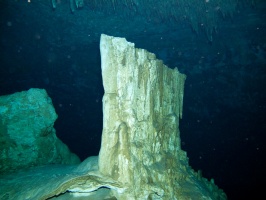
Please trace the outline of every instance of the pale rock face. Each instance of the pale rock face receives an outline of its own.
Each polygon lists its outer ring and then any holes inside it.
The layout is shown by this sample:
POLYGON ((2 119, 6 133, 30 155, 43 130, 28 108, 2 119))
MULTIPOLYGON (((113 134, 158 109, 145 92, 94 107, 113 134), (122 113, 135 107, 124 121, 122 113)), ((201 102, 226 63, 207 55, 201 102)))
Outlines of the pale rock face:
POLYGON ((56 136, 53 126, 57 117, 51 100, 44 89, 30 89, 30 90, 0 97, 0 174, 2 174, 26 168, 47 164, 75 164, 79 163, 79 158, 70 152, 67 146, 60 141, 56 136))
MULTIPOLYGON (((122 38, 118 38, 102 35, 100 44, 103 82, 105 92, 103 99, 103 124, 102 143, 99 158, 99 170, 102 174, 112 178, 126 186, 127 190, 122 194, 116 194, 121 199, 176 199, 181 196, 183 190, 179 183, 188 180, 195 172, 189 168, 188 159, 185 152, 181 150, 179 127, 179 119, 182 118, 182 114, 184 83, 186 76, 178 72, 177 68, 171 69, 164 65, 160 60, 156 59, 155 55, 144 50, 135 48, 133 43, 128 42, 122 38)), ((194 183, 190 185, 197 188, 197 184, 194 183)))

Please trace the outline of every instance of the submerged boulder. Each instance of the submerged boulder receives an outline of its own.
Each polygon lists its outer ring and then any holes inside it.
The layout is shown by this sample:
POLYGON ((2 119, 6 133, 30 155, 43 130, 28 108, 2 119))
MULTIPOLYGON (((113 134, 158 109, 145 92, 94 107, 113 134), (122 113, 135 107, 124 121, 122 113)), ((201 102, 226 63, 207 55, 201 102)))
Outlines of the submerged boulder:
POLYGON ((3 96, 0 97, 0 174, 4 174, 26 168, 49 164, 76 164, 80 162, 79 158, 71 152, 65 144, 61 140, 56 137, 55 130, 53 127, 54 123, 57 118, 57 115, 52 104, 51 100, 44 89, 30 89, 30 90, 3 96))

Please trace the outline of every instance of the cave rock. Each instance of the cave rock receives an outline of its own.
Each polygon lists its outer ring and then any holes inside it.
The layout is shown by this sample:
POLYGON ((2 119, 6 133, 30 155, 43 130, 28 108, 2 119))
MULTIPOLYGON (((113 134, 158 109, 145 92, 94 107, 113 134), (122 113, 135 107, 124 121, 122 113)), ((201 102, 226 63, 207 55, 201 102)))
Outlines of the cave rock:
POLYGON ((105 93, 103 99, 103 123, 102 142, 99 157, 99 169, 100 173, 115 180, 125 186, 125 192, 116 191, 115 194, 119 199, 179 199, 182 195, 186 198, 186 190, 193 191, 193 195, 196 199, 215 198, 220 195, 208 189, 217 187, 205 179, 199 180, 197 173, 192 170, 188 164, 188 159, 185 151, 181 150, 179 123, 179 119, 182 118, 182 112, 184 91, 185 75, 180 73, 177 68, 171 69, 164 65, 162 61, 157 59, 155 55, 143 49, 135 48, 133 43, 128 42, 122 38, 118 38, 102 35, 100 44, 103 84, 105 93), (199 186, 202 190, 198 190, 199 186))
POLYGON ((19 200, 28 199, 53 200, 76 199, 93 200, 97 199, 140 200, 185 200, 189 199, 206 200, 223 200, 227 198, 224 192, 215 185, 214 180, 210 181, 202 177, 201 172, 196 172, 189 166, 186 152, 181 149, 179 122, 182 115, 185 75, 180 73, 177 68, 171 69, 164 65, 155 55, 144 50, 135 48, 133 43, 128 42, 123 38, 101 35, 100 48, 104 91, 103 104, 103 125, 101 149, 98 157, 88 158, 79 165, 75 166, 51 166, 47 168, 36 169, 25 174, 0 177, 0 197, 19 200), (19 177, 19 182, 14 177, 19 177))
POLYGON ((71 152, 68 148, 56 135, 53 126, 57 116, 51 101, 44 89, 30 89, 30 90, 3 96, 0 97, 0 174, 10 173, 11 172, 36 166, 51 164, 75 164, 79 163, 79 158, 71 152))

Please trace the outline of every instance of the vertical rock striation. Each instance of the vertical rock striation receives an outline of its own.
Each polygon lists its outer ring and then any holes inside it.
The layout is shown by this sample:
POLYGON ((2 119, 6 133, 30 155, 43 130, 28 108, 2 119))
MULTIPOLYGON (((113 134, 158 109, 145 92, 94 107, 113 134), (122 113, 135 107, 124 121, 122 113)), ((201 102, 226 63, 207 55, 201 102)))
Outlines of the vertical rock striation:
MULTIPOLYGON (((185 188, 181 184, 186 183, 199 199, 215 194, 209 194, 208 188, 205 192, 197 192, 197 184, 194 179, 201 178, 188 166, 188 159, 185 152, 181 150, 179 126, 179 120, 182 116, 184 84, 186 76, 180 73, 177 68, 171 69, 164 65, 155 55, 144 50, 135 48, 133 43, 129 43, 125 39, 112 37, 106 35, 102 35, 100 44, 102 71, 103 83, 105 92, 103 99, 103 125, 102 142, 99 157, 99 170, 102 174, 117 180, 125 186, 126 191, 122 192, 117 191, 117 196, 120 199, 175 199, 181 196, 185 196, 185 188)), ((204 180, 207 188, 208 182, 204 180)))

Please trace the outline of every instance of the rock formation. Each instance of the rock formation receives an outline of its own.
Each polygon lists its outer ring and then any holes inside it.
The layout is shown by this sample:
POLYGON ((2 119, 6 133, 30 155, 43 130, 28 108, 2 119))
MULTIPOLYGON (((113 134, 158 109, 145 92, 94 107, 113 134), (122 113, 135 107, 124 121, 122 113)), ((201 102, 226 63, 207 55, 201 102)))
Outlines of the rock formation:
POLYGON ((158 200, 193 199, 201 200, 210 199, 224 200, 227 196, 215 185, 213 180, 209 181, 201 176, 201 174, 193 171, 188 164, 188 159, 185 152, 181 150, 179 130, 179 120, 182 116, 182 109, 185 75, 179 73, 177 68, 169 69, 160 60, 156 59, 155 55, 144 50, 135 48, 133 43, 129 43, 125 39, 102 35, 100 44, 103 82, 105 92, 103 99, 103 123, 102 142, 99 157, 88 158, 78 166, 50 166, 32 171, 31 175, 20 174, 14 177, 20 177, 19 183, 10 177, 0 177, 0 191, 5 191, 0 197, 4 199, 43 199, 103 199, 136 200, 154 199, 158 200), (37 184, 33 182, 34 178, 38 180, 37 184), (17 187, 13 187, 16 183, 17 187))
POLYGON ((99 155, 99 169, 100 173, 120 182, 127 188, 127 192, 123 193, 117 192, 116 196, 122 199, 176 199, 185 193, 183 184, 188 182, 198 199, 208 197, 215 197, 215 193, 208 191, 208 189, 196 192, 199 185, 194 180, 197 175, 188 165, 188 159, 185 152, 181 150, 179 127, 179 120, 182 116, 183 97, 184 87, 185 75, 179 73, 177 68, 171 69, 164 65, 160 60, 156 59, 155 55, 144 50, 135 48, 133 43, 129 43, 124 39, 102 35, 100 44, 103 82, 105 92, 103 99, 103 111, 104 115, 101 151, 99 155))
POLYGON ((57 117, 51 100, 44 89, 30 89, 30 90, 0 97, 0 174, 4 174, 10 172, 35 166, 50 164, 76 164, 80 162, 78 157, 70 152, 67 146, 60 141, 56 136, 53 126, 57 117))

